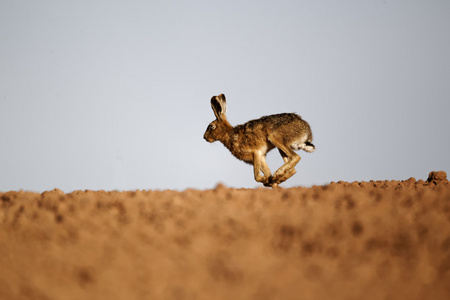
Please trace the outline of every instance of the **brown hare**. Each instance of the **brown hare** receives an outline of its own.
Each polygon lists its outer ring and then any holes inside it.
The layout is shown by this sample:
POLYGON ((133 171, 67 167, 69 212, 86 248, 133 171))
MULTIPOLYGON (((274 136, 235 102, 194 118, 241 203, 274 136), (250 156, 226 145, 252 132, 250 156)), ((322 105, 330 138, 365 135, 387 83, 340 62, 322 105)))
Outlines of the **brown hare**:
POLYGON ((294 168, 301 158, 293 151, 301 149, 307 152, 314 152, 315 146, 311 143, 313 138, 309 124, 299 116, 293 113, 285 113, 266 116, 260 118, 235 127, 231 126, 226 117, 226 99, 224 94, 212 97, 211 103, 216 119, 210 123, 204 135, 204 139, 211 143, 218 140, 237 158, 254 166, 254 176, 256 181, 262 183, 266 186, 275 187, 279 184, 285 181, 297 172, 294 168), (272 175, 265 159, 267 153, 274 148, 278 149, 284 161, 284 165, 282 166, 272 175))

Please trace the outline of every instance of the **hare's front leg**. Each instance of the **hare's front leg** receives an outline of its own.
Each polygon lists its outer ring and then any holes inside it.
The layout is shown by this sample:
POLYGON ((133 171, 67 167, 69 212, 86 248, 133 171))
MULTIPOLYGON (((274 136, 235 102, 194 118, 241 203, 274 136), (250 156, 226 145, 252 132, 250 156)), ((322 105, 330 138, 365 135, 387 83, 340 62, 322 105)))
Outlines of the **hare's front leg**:
POLYGON ((260 182, 264 184, 269 184, 269 178, 271 178, 271 172, 265 160, 265 156, 260 152, 258 151, 254 153, 253 166, 254 164, 254 177, 257 182, 260 182), (262 171, 263 175, 261 173, 262 171))

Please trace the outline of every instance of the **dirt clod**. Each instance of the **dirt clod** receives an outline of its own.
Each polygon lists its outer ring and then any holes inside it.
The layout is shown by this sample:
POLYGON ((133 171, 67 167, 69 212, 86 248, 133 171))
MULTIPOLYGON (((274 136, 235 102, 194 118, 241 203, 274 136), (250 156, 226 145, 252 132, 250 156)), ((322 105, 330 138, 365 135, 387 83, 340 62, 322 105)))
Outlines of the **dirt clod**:
POLYGON ((447 176, 446 172, 442 171, 433 171, 431 172, 430 172, 427 180, 428 182, 443 181, 447 181, 447 176))

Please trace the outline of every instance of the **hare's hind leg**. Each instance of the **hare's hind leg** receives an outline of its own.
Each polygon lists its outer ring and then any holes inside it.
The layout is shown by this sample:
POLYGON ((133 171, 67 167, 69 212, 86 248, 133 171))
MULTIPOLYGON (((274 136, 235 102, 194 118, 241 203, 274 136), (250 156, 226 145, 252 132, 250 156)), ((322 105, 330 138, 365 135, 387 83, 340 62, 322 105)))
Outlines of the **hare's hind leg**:
POLYGON ((259 182, 263 183, 265 185, 269 183, 269 178, 271 178, 271 172, 265 160, 265 156, 260 152, 259 151, 254 153, 254 158, 253 162, 254 166, 254 176, 256 181, 259 182), (263 174, 265 175, 261 175, 261 171, 263 174))
MULTIPOLYGON (((280 177, 281 182, 280 183, 285 181, 291 177, 295 174, 296 174, 296 170, 294 168, 295 166, 287 172, 281 179, 280 177)), ((280 154, 282 157, 285 164, 289 162, 289 158, 287 154, 284 154, 286 153, 279 149, 278 149, 280 154)))
POLYGON ((285 145, 282 141, 282 139, 278 139, 275 137, 269 137, 269 140, 278 148, 280 153, 284 160, 285 164, 278 169, 273 175, 272 181, 277 184, 284 182, 296 173, 296 171, 294 168, 297 164, 300 161, 301 157, 293 151, 290 147, 285 145))

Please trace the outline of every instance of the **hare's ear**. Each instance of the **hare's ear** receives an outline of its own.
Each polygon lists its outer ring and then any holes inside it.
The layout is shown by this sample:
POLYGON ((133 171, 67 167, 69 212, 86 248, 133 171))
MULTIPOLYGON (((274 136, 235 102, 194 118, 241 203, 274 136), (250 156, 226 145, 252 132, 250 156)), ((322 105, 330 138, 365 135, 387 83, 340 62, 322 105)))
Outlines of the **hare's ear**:
POLYGON ((213 96, 211 99, 211 106, 217 119, 220 119, 225 116, 226 111, 227 107, 226 106, 226 102, 225 95, 221 94, 218 96, 213 96))

